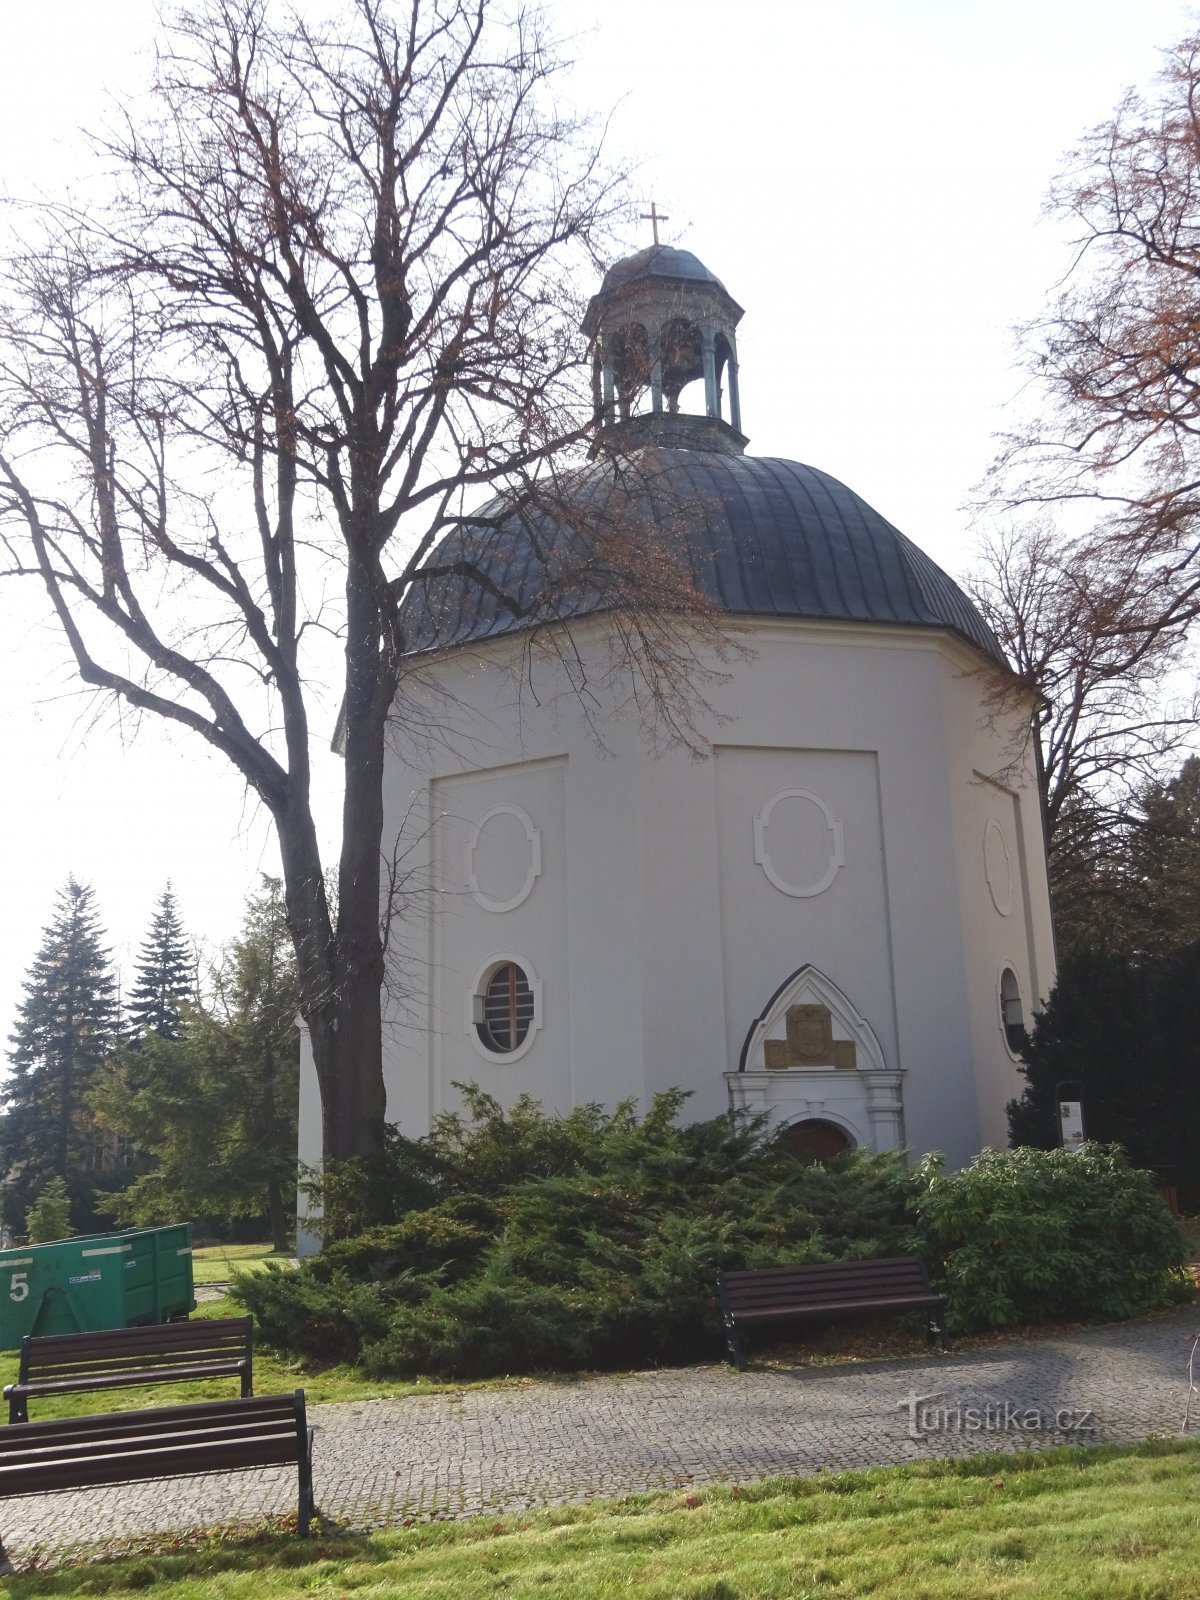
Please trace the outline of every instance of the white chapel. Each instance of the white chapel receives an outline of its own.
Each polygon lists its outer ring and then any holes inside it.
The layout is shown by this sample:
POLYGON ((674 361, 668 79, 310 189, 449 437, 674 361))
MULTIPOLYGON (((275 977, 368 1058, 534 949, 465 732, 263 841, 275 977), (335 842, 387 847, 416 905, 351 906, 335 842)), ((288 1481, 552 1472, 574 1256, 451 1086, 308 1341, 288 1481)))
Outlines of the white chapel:
MULTIPOLYGON (((694 587, 711 602, 734 649, 704 682, 692 748, 656 746, 613 669, 614 606, 601 587, 580 580, 548 618, 536 597, 569 534, 497 502, 446 538, 431 560, 440 573, 405 602, 413 669, 402 726, 424 725, 428 737, 397 739, 385 779, 386 840, 397 840, 409 896, 398 983, 384 1002, 388 1118, 416 1136, 473 1081, 506 1104, 526 1092, 561 1113, 582 1102, 640 1101, 674 1085, 690 1092, 689 1119, 740 1107, 766 1115, 799 1154, 821 1158, 851 1146, 943 1151, 953 1166, 1007 1140, 1005 1103, 1021 1091, 1013 1042, 1053 983, 1053 952, 1043 836, 1026 706, 996 691, 1010 676, 1001 648, 968 598, 919 548, 843 484, 810 465, 748 455, 739 399, 736 329, 743 312, 721 283, 691 252, 656 244, 613 266, 588 309, 598 424, 594 456, 565 480, 581 505, 602 505, 633 468, 674 507, 694 587), (482 586, 454 575, 467 564, 491 578, 482 586)), ((302 1053, 301 1159, 319 1159, 320 1115, 315 1074, 302 1053)))

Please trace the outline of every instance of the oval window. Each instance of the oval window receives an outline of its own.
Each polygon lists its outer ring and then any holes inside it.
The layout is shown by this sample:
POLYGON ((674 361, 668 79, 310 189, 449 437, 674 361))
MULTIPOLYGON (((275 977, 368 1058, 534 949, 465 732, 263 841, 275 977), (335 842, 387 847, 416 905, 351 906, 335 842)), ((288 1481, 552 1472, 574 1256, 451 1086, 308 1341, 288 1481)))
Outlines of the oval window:
POLYGON ((1008 1049, 1013 1055, 1020 1055, 1025 1043, 1025 1029, 1023 1007, 1019 985, 1015 972, 1007 966, 1001 974, 1000 992, 1001 1019, 1008 1049))
POLYGON ((508 1053, 515 1050, 525 1041, 534 1018, 534 995, 525 971, 514 962, 505 962, 493 970, 486 983, 481 998, 482 1018, 477 1024, 478 1037, 486 1049, 497 1053, 508 1053))

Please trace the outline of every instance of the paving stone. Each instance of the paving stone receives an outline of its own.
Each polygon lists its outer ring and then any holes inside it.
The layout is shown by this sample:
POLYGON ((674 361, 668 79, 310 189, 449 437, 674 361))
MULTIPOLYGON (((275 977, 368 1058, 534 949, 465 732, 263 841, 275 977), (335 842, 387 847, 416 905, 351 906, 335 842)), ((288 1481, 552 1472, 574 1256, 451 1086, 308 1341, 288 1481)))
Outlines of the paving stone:
MULTIPOLYGON (((1187 1310, 1137 1322, 948 1356, 737 1373, 724 1366, 704 1366, 314 1407, 316 1498, 321 1509, 338 1522, 356 1528, 385 1527, 413 1519, 456 1517, 718 1482, 749 1482, 765 1476, 868 1466, 1074 1442, 1123 1443, 1179 1432, 1187 1393, 1186 1360, 1200 1317, 1187 1310), (909 1395, 929 1397, 913 1428, 909 1395), (1028 1412, 1037 1412, 1041 1425, 1030 1429, 1028 1412)), ((13 1501, 3 1507, 3 1540, 19 1565, 39 1550, 44 1560, 81 1543, 282 1514, 295 1508, 295 1472, 275 1469, 164 1483, 123 1486, 13 1501)))

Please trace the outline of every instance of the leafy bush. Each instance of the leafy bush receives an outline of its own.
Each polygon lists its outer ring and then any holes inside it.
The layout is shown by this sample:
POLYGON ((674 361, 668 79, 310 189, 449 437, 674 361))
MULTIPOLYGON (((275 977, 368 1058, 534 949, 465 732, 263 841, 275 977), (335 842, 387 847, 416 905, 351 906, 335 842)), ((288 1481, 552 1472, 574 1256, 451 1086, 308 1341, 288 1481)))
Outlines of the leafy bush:
MULTIPOLYGON (((1164 1303, 1180 1253, 1178 1232, 1146 1173, 1134 1171, 1114 1151, 985 1153, 963 1172, 946 1175, 936 1157, 908 1170, 900 1155, 853 1152, 826 1167, 798 1162, 767 1135, 763 1121, 732 1115, 680 1126, 681 1093, 659 1095, 640 1121, 629 1104, 608 1114, 593 1105, 556 1119, 526 1098, 506 1115, 490 1097, 470 1091, 467 1117, 443 1116, 427 1140, 392 1139, 384 1166, 395 1162, 397 1192, 421 1198, 417 1209, 337 1243, 293 1272, 268 1271, 239 1279, 234 1292, 255 1314, 267 1341, 319 1360, 354 1360, 375 1376, 428 1374, 464 1378, 538 1369, 619 1366, 714 1355, 721 1345, 714 1279, 721 1268, 922 1253, 948 1295, 950 1324, 962 1330, 1058 1317, 1123 1316, 1164 1303)), ((361 1172, 339 1192, 345 1218, 370 1189, 361 1172)))
POLYGON ((1053 1320, 1119 1319, 1164 1306, 1177 1294, 1184 1247, 1182 1232, 1157 1193, 1153 1174, 1131 1167, 1119 1148, 1089 1143, 1076 1152, 1025 1148, 1003 1153, 985 1149, 966 1169, 946 1175, 937 1157, 927 1157, 916 1170, 923 1186, 915 1207, 926 1256, 946 1297, 949 1325, 963 1331, 1053 1320))

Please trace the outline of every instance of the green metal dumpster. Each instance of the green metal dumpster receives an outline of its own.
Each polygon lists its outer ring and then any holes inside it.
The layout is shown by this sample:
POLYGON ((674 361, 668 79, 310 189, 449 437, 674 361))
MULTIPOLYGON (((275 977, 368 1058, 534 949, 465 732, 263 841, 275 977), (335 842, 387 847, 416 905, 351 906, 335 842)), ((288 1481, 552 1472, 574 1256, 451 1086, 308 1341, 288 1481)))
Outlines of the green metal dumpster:
POLYGON ((158 1323, 188 1314, 194 1307, 190 1222, 171 1226, 80 1237, 0 1251, 0 1349, 15 1349, 26 1334, 49 1335, 158 1323))

